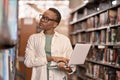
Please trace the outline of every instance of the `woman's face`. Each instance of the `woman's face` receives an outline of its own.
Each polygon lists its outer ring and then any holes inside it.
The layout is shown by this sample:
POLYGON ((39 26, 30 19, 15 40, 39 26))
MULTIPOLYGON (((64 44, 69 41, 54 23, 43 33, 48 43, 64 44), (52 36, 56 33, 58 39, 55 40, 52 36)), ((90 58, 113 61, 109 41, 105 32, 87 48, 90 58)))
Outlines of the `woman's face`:
POLYGON ((52 12, 54 11, 48 10, 47 11, 46 10, 42 16, 41 15, 40 24, 40 28, 43 30, 49 30, 54 29, 57 25, 56 26, 57 22, 55 21, 57 18, 56 13, 52 12))

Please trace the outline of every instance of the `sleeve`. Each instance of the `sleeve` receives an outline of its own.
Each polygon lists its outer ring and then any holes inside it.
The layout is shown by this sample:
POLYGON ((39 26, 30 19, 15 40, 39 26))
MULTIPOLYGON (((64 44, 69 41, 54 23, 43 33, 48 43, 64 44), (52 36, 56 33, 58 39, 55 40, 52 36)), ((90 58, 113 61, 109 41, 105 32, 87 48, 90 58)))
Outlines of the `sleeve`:
POLYGON ((64 53, 66 58, 70 58, 71 55, 73 51, 73 49, 70 41, 67 37, 65 41, 64 39, 65 44, 64 42, 64 53))
POLYGON ((26 66, 27 67, 33 67, 38 66, 42 66, 46 64, 47 64, 47 62, 46 57, 41 56, 43 57, 37 55, 36 57, 35 55, 36 53, 34 45, 34 40, 32 35, 31 37, 29 37, 26 48, 25 53, 25 58, 24 63, 26 66))
MULTIPOLYGON (((67 37, 65 44, 66 42, 65 46, 64 51, 66 55, 67 58, 71 58, 70 57, 73 51, 73 49, 70 41, 67 37)), ((76 70, 76 65, 72 65, 71 68, 72 68, 72 72, 68 74, 71 74, 75 72, 76 70)))

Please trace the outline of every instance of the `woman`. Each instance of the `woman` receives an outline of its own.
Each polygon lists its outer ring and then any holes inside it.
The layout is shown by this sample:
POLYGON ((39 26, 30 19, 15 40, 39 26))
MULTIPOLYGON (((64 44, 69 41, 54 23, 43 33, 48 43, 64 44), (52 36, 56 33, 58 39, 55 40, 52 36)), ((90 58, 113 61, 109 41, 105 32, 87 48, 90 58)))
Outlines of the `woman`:
POLYGON ((68 62, 72 52, 73 51, 69 38, 59 33, 54 30, 58 25, 59 24, 61 19, 61 15, 58 10, 57 10, 54 8, 49 8, 49 9, 45 11, 43 15, 39 15, 41 16, 40 23, 40 28, 43 30, 39 33, 31 35, 28 41, 25 53, 25 60, 24 62, 27 67, 32 67, 32 75, 31 80, 66 80, 66 73, 70 73, 74 71, 73 70, 70 66, 68 67, 65 66, 68 62))

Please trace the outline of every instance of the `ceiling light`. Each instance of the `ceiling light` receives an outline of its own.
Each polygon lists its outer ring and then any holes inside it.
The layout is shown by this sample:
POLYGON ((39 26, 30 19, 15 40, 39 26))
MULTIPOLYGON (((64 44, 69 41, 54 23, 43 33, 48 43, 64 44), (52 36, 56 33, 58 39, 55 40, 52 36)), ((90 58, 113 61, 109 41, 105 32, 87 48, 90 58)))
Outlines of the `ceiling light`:
POLYGON ((112 5, 116 5, 118 3, 116 2, 118 1, 114 0, 112 1, 112 5))

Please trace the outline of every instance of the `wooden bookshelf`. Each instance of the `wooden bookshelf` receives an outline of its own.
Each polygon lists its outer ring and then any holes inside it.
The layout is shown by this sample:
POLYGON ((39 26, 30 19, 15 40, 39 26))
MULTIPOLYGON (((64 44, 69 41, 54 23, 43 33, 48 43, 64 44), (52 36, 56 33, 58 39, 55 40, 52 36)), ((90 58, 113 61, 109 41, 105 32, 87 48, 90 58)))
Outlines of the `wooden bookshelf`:
MULTIPOLYGON (((84 63, 86 71, 85 76, 84 76, 86 80, 114 80, 112 79, 116 80, 120 79, 120 77, 117 72, 119 72, 120 70, 120 38, 117 36, 120 36, 120 13, 120 1, 118 0, 116 0, 116 4, 111 3, 115 0, 89 0, 89 2, 80 6, 77 7, 71 11, 70 28, 71 29, 70 32, 71 41, 73 46, 77 43, 88 43, 92 44, 92 48, 90 50, 86 59, 86 62, 84 63), (105 70, 103 71, 103 73, 101 69, 105 70), (91 13, 90 11, 91 9, 91 13)), ((82 73, 79 69, 77 70, 79 74, 76 74, 76 78, 77 77, 81 76, 80 72, 82 73)), ((78 68, 82 69, 84 67, 80 66, 78 68)), ((79 80, 84 80, 82 79, 81 79, 79 80)))
POLYGON ((16 72, 16 65, 17 49, 17 42, 18 32, 17 34, 18 30, 17 32, 18 28, 18 24, 17 19, 18 21, 18 1, 16 0, 0 0, 0 80, 15 80, 16 72))
MULTIPOLYGON (((74 24, 78 22, 82 21, 88 18, 96 15, 106 11, 111 9, 116 8, 120 6, 118 3, 117 5, 113 6, 110 7, 110 8, 103 10, 99 10, 94 13, 91 14, 79 19, 76 21, 71 21, 70 24, 74 24)), ((70 13, 72 14, 76 13, 74 12, 70 13)), ((85 6, 84 5, 84 7, 85 7, 85 6)), ((81 7, 80 6, 80 8, 81 8, 81 7)), ((77 11, 76 10, 76 12, 77 12, 77 11)))

